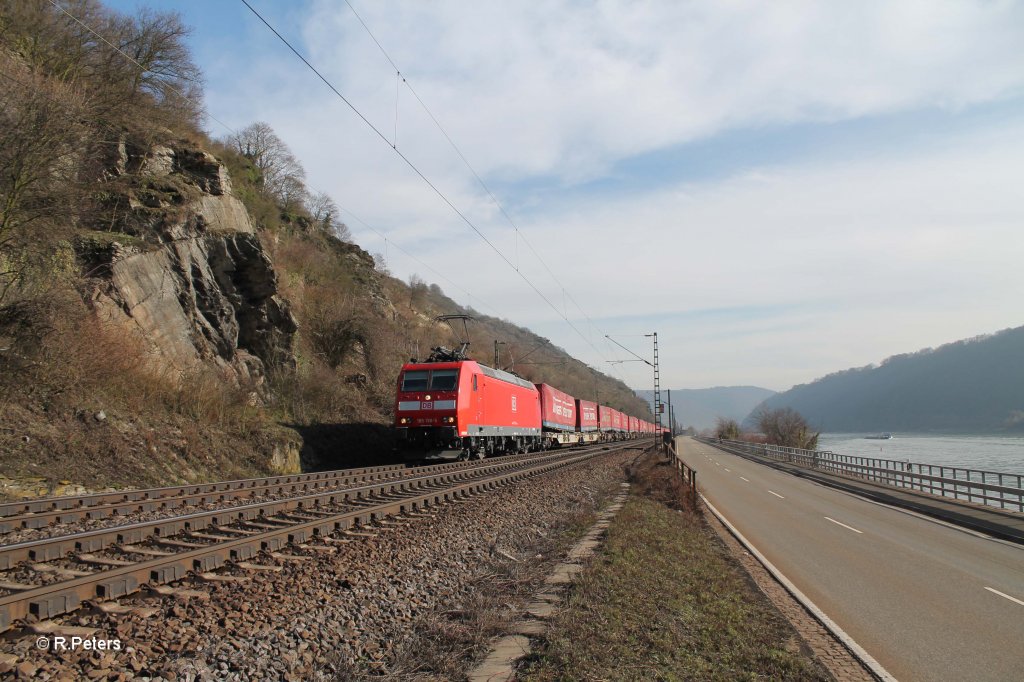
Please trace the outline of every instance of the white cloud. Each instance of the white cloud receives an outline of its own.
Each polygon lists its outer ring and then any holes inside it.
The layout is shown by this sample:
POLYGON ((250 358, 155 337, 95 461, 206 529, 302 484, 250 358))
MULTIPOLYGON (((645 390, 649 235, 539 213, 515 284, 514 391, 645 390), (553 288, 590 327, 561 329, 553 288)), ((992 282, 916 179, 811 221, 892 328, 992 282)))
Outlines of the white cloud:
MULTIPOLYGON (((769 310, 762 316, 693 316, 659 322, 668 386, 757 383, 776 388, 896 353, 1018 323, 1024 213, 1019 200, 1024 130, 1003 125, 949 139, 935 149, 865 150, 857 158, 824 161, 813 154, 794 165, 757 166, 729 177, 536 204, 540 212, 519 226, 590 315, 603 318, 750 306, 769 310)), ((1024 5, 1012 2, 941 3, 681 2, 407 2, 355 3, 355 7, 471 161, 488 180, 567 186, 602 176, 619 161, 732 131, 873 118, 922 110, 962 111, 1024 93, 1024 5)), ((596 366, 603 363, 402 161, 267 33, 249 64, 237 64, 231 81, 212 73, 211 108, 241 122, 266 119, 305 163, 312 183, 515 322, 533 327, 596 366)), ((389 139, 395 135, 396 75, 343 2, 323 0, 291 18, 301 20, 302 50, 389 139)), ((406 89, 398 87, 398 146, 554 303, 576 321, 579 314, 509 227, 406 89)), ((612 334, 647 332, 651 320, 602 324, 612 334)), ((392 250, 395 273, 433 276, 392 250)), ((648 380, 642 368, 623 365, 620 372, 640 386, 648 380)), ((384 251, 381 241, 352 225, 368 250, 384 251)), ((525 195, 502 198, 508 206, 534 199, 525 195)))
MULTIPOLYGON (((958 108, 1019 92, 1024 81, 1024 6, 1016 3, 865 2, 861 3, 774 2, 518 3, 415 2, 359 3, 356 8, 440 119, 453 131, 480 171, 516 177, 542 173, 569 179, 594 176, 614 160, 740 127, 842 119, 932 106, 958 108)), ((336 77, 375 123, 390 135, 394 124, 395 74, 343 3, 316 2, 305 33, 315 59, 336 77)), ((398 138, 412 144, 435 136, 407 93, 403 93, 398 138)))

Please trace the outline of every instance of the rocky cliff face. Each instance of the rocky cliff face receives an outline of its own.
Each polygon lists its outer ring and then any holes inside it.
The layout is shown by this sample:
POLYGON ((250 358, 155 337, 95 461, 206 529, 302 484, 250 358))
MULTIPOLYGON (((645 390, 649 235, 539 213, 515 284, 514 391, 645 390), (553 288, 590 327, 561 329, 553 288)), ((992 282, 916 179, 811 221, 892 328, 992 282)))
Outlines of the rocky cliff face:
POLYGON ((139 339, 147 347, 156 369, 176 371, 182 377, 199 365, 216 365, 234 384, 260 386, 268 369, 293 366, 292 340, 297 326, 286 301, 279 297, 274 269, 254 230, 243 204, 233 195, 227 171, 212 155, 183 143, 140 151, 121 143, 107 170, 112 191, 106 202, 114 232, 90 233, 78 247, 96 282, 90 301, 101 318, 139 339))

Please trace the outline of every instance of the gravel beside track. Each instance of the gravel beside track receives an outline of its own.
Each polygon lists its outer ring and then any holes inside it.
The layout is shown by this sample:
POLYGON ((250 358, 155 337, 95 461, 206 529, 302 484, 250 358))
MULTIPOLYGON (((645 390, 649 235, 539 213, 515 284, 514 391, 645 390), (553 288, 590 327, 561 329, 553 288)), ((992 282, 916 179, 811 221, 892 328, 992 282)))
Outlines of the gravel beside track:
POLYGON ((434 508, 425 514, 359 530, 374 537, 351 534, 347 542, 319 543, 259 557, 252 562, 280 570, 245 570, 236 567, 218 574, 239 576, 240 581, 189 582, 181 586, 198 592, 189 596, 124 598, 120 605, 154 608, 152 613, 129 612, 118 616, 86 610, 61 620, 66 625, 96 628, 95 638, 121 640, 121 651, 36 651, 36 635, 26 632, 10 633, 0 647, 0 672, 24 679, 252 679, 329 680, 376 676, 431 679, 456 677, 486 651, 487 639, 515 614, 515 602, 526 599, 560 553, 585 527, 601 502, 616 492, 623 477, 623 464, 636 457, 636 449, 608 454, 471 499, 434 508))

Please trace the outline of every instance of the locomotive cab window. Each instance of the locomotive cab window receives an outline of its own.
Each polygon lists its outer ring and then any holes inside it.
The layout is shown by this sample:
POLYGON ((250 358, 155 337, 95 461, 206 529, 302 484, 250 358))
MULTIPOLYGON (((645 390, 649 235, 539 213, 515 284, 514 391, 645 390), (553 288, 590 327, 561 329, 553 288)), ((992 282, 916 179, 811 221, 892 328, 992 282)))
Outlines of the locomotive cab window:
POLYGON ((433 370, 430 383, 430 389, 434 391, 445 391, 454 390, 457 386, 458 370, 452 369, 445 369, 441 370, 433 370))
POLYGON ((424 370, 411 370, 404 373, 401 391, 419 391, 426 390, 428 386, 428 371, 424 370))

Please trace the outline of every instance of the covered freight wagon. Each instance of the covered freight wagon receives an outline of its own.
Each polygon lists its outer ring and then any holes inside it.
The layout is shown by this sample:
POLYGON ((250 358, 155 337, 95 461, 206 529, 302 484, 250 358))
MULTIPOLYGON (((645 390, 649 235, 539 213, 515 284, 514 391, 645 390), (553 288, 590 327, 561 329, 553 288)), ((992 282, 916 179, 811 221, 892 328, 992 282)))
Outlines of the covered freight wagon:
POLYGON ((594 402, 576 399, 576 432, 581 443, 586 443, 597 442, 602 439, 599 427, 598 405, 594 402))
POLYGON ((627 426, 628 432, 632 438, 636 438, 639 431, 639 418, 632 416, 627 416, 628 421, 627 426))
POLYGON ((577 399, 576 404, 577 413, 576 422, 577 431, 584 433, 599 431, 598 410, 598 405, 593 402, 585 400, 577 399))
POLYGON ((579 401, 565 392, 546 384, 536 384, 540 398, 543 433, 546 447, 556 447, 563 445, 577 444, 597 439, 582 433, 579 428, 580 420, 579 401))

